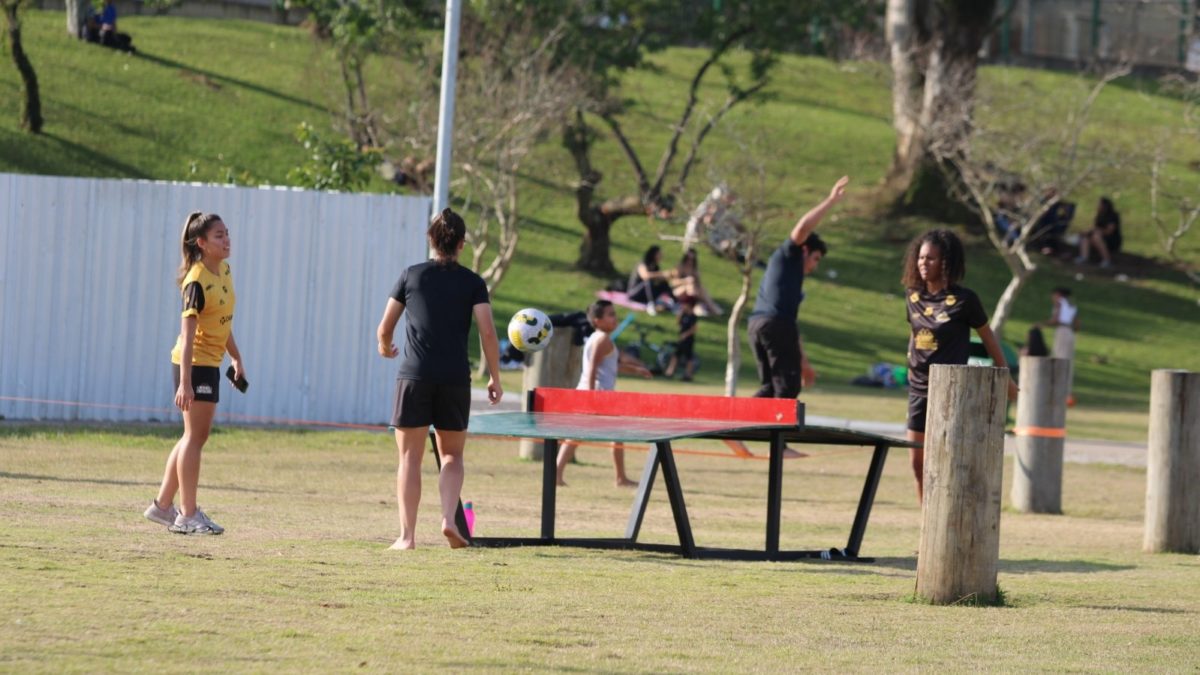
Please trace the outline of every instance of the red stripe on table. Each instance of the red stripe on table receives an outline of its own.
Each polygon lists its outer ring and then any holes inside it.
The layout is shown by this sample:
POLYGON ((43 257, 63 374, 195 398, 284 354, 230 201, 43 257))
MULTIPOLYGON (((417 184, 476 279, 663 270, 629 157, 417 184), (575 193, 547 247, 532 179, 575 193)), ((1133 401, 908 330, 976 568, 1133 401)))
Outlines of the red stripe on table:
POLYGON ((557 388, 538 388, 534 390, 533 412, 580 414, 607 416, 679 419, 695 419, 742 422, 758 424, 799 424, 798 403, 794 399, 743 398, 714 396, 578 390, 557 388))

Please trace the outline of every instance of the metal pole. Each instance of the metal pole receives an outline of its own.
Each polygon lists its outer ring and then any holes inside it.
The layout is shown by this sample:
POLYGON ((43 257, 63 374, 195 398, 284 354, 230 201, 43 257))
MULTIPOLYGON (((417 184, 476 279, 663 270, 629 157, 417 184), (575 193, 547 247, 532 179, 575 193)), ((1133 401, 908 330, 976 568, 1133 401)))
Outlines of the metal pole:
POLYGON ((451 160, 458 44, 461 9, 461 0, 447 0, 446 9, 446 21, 444 41, 436 158, 433 210, 437 214, 449 204, 449 187, 451 160))
POLYGON ((1093 59, 1098 57, 1100 33, 1100 0, 1093 0, 1092 22, 1091 29, 1091 43, 1092 53, 1091 55, 1093 59))

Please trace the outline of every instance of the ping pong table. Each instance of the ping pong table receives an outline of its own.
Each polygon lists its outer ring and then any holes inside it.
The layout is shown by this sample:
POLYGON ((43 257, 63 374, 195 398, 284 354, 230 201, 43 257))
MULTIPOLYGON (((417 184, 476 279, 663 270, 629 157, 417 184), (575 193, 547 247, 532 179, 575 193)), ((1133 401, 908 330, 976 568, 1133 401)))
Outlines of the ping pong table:
MULTIPOLYGON (((675 553, 688 558, 783 561, 813 558, 870 561, 858 555, 889 448, 914 446, 908 441, 841 428, 804 425, 804 404, 791 399, 741 398, 712 396, 593 391, 541 387, 528 392, 524 411, 474 415, 467 430, 470 434, 506 438, 543 439, 541 526, 540 537, 472 537, 472 544, 487 547, 552 545, 643 550, 675 553), (671 443, 685 437, 769 443, 765 547, 761 550, 700 547, 695 543, 671 443), (781 550, 779 540, 784 449, 786 444, 808 444, 870 446, 873 451, 847 544, 843 546, 808 550, 781 550), (622 538, 558 537, 555 531, 556 491, 556 457, 560 439, 648 443, 650 448, 622 538), (661 471, 680 544, 656 544, 637 541, 656 476, 661 471)), ((459 531, 467 532, 460 505, 459 531)))

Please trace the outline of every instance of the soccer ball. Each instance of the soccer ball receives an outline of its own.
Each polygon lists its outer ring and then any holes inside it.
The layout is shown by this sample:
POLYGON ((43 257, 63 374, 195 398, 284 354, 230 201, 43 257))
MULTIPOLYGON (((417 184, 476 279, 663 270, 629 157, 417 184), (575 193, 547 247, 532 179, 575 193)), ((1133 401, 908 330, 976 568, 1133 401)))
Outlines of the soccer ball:
POLYGON ((527 308, 519 311, 514 315, 508 325, 508 339, 519 350, 527 353, 540 351, 547 347, 553 333, 553 327, 550 320, 544 312, 533 308, 527 308))

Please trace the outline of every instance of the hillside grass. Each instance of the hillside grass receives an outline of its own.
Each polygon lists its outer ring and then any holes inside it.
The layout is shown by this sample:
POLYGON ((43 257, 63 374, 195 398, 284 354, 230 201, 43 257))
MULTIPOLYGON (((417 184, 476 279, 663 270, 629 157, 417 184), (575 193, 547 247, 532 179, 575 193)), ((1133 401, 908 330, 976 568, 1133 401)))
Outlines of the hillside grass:
MULTIPOLYGON (((885 470, 862 548, 873 563, 697 561, 663 554, 559 548, 447 549, 438 531, 433 461, 427 457, 415 552, 388 551, 397 533, 394 441, 385 433, 218 429, 206 445, 200 499, 207 512, 229 530, 221 537, 182 537, 141 518, 155 492, 164 459, 179 430, 176 426, 50 427, 2 423, 0 430, 0 670, 16 672, 347 671, 773 672, 826 670, 1119 671, 1191 672, 1200 667, 1198 559, 1193 555, 1141 554, 1144 470, 1104 465, 1065 465, 1062 516, 1002 513, 999 577, 1006 607, 937 607, 913 601, 920 515, 904 453, 894 453, 885 470)), ((781 543, 786 550, 844 546, 870 453, 854 448, 814 448, 812 457, 785 462, 781 543)), ((761 547, 767 462, 679 455, 678 462, 691 522, 699 545, 761 547)), ((516 459, 515 443, 471 442, 464 497, 474 501, 480 535, 536 535, 540 465, 516 459)), ((623 529, 633 491, 613 488, 606 450, 584 446, 558 498, 558 534, 617 536, 623 529)), ((651 499, 642 530, 644 541, 672 543, 674 529, 661 481, 651 499)), ((632 474, 646 455, 630 451, 632 474)))
MULTIPOLYGON (((290 134, 301 120, 329 128, 339 85, 331 54, 301 29, 253 23, 143 16, 122 17, 122 27, 133 35, 140 54, 131 56, 70 40, 62 34, 60 12, 26 11, 25 46, 40 76, 47 127, 42 137, 18 131, 16 70, 0 65, 0 171, 173 180, 225 181, 229 174, 276 185, 305 155, 290 134)), ((931 224, 923 220, 887 221, 866 215, 867 192, 883 177, 893 146, 888 75, 881 65, 785 56, 776 74, 769 101, 736 108, 708 142, 685 195, 690 204, 718 179, 744 191, 748 163, 738 155, 749 145, 768 173, 772 215, 767 244, 779 241, 791 225, 843 173, 854 177, 850 202, 829 216, 821 231, 833 247, 820 272, 806 283, 807 298, 800 319, 811 359, 822 375, 817 387, 803 395, 811 413, 903 421, 904 392, 853 389, 847 383, 877 361, 903 363, 907 331, 898 279, 905 241, 931 224)), ((1041 270, 1023 292, 1005 336, 1020 343, 1030 324, 1049 315, 1049 290, 1058 285, 1074 286, 1084 327, 1077 345, 1075 389, 1081 406, 1067 416, 1072 436, 1144 440, 1150 370, 1158 368, 1200 369, 1195 337, 1200 318, 1197 290, 1178 271, 1150 262, 1113 274, 1044 259, 1041 270)), ((525 165, 523 237, 515 265, 494 298, 499 318, 529 304, 551 311, 582 310, 606 281, 573 270, 582 229, 575 219, 571 160, 552 136, 525 165)), ((655 69, 630 74, 621 93, 633 103, 624 125, 647 166, 654 166, 685 97, 687 82, 701 52, 674 48, 651 58, 655 69)), ((1148 144, 1181 110, 1179 101, 1156 93, 1155 84, 1129 80, 1105 90, 1096 109, 1094 134, 1130 148, 1148 144)), ((1085 228, 1097 195, 1111 193, 1123 214, 1128 251, 1150 259, 1159 254, 1148 220, 1148 171, 1133 158, 1109 182, 1071 197, 1080 204, 1074 229, 1085 228)), ((992 96, 1058 96, 1065 102, 1089 85, 1075 76, 1011 68, 985 68, 981 86, 992 96)), ((613 227, 613 260, 619 270, 631 269, 646 247, 682 230, 682 218, 670 223, 625 217, 613 227)), ((1009 275, 981 235, 968 233, 969 269, 966 284, 979 292, 990 310, 1009 275)), ((718 392, 725 363, 724 320, 705 319, 696 349, 703 362, 694 391, 718 392)), ((372 62, 373 100, 389 115, 405 114, 398 94, 414 75, 412 66, 381 59, 372 62)), ((601 196, 627 194, 634 187, 617 144, 602 136, 593 160, 604 173, 601 196)), ((730 308, 739 284, 732 267, 710 255, 701 256, 705 283, 721 305, 730 308)), ((1172 175, 1187 176, 1187 160, 1200 158, 1200 143, 1179 135, 1172 175)), ((675 332, 670 317, 638 317, 661 341, 675 332)), ((755 388, 754 361, 743 342, 742 394, 755 388)), ((722 93, 718 80, 707 83, 702 113, 711 112, 722 93)), ((1192 236, 1181 245, 1191 260, 1200 259, 1200 236, 1192 236)), ((625 388, 683 386, 625 380, 625 388)), ((1038 118, 1006 121, 1016 126, 1043 123, 1038 118)))

